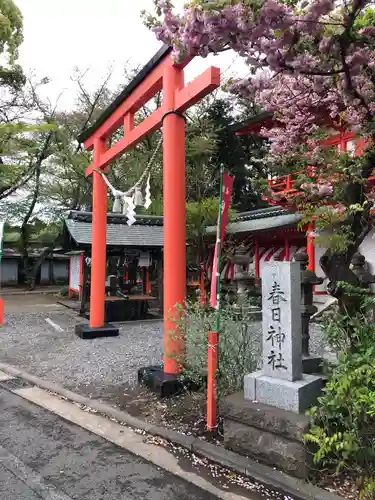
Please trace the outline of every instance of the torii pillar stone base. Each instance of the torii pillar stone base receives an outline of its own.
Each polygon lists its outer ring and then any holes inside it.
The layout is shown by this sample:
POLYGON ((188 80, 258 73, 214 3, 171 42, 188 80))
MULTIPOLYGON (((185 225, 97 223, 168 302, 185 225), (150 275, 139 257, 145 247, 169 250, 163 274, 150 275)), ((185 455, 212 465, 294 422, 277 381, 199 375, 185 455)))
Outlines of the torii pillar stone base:
POLYGON ((105 324, 101 327, 94 328, 87 324, 80 324, 75 326, 75 332, 77 336, 83 339, 92 339, 102 337, 111 337, 119 335, 119 329, 110 324, 105 324))

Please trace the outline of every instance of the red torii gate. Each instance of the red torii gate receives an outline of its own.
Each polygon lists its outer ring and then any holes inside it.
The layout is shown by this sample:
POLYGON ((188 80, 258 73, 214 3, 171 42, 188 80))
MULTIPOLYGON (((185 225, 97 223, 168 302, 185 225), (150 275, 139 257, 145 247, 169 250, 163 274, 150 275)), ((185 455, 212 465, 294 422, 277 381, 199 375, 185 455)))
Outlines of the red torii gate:
POLYGON ((184 87, 184 67, 189 63, 191 58, 180 64, 174 63, 170 47, 164 45, 123 92, 102 115, 95 124, 78 138, 86 150, 93 150, 93 161, 86 171, 86 176, 93 176, 92 258, 90 312, 90 325, 77 327, 76 333, 84 338, 102 335, 116 335, 119 331, 112 326, 104 324, 104 309, 106 258, 107 187, 99 171, 105 171, 109 164, 123 153, 141 141, 147 134, 155 131, 163 125, 163 192, 164 214, 164 374, 177 375, 181 369, 177 359, 183 354, 183 340, 177 331, 176 323, 173 319, 177 313, 175 305, 184 303, 186 295, 186 225, 185 202, 185 121, 183 112, 220 86, 220 69, 211 67, 189 84, 184 87), (162 105, 135 127, 134 114, 157 93, 162 90, 163 94, 162 105), (124 136, 109 149, 108 140, 123 124, 124 136))

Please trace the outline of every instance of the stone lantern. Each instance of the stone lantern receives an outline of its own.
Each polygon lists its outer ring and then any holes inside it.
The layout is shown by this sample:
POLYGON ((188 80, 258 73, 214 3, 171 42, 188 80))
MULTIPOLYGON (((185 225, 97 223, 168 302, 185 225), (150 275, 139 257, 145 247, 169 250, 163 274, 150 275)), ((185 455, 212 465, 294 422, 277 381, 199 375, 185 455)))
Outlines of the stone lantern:
POLYGON ((308 374, 319 373, 322 360, 322 358, 318 357, 310 356, 309 347, 309 341, 310 337, 309 330, 311 316, 317 311, 317 307, 313 305, 313 286, 322 284, 325 279, 317 277, 315 273, 307 268, 309 261, 308 255, 304 252, 299 252, 294 256, 295 261, 300 263, 301 269, 301 297, 302 339, 303 372, 308 374))
POLYGON ((370 273, 366 268, 365 263, 366 265, 366 258, 360 253, 358 252, 354 254, 351 262, 352 264, 352 271, 357 277, 359 281, 361 287, 365 288, 369 288, 371 283, 375 283, 375 276, 370 273))
MULTIPOLYGON (((356 276, 358 278, 360 287, 367 289, 371 289, 371 284, 375 283, 375 275, 372 275, 368 270, 366 264, 366 258, 360 253, 358 252, 354 254, 351 262, 352 264, 352 271, 356 276)), ((375 308, 372 313, 372 319, 375 323, 375 308)))
POLYGON ((238 304, 242 304, 247 295, 248 290, 250 286, 254 284, 254 279, 248 272, 246 268, 251 261, 251 259, 247 252, 245 248, 238 248, 235 253, 231 260, 235 267, 235 276, 234 280, 237 284, 238 304))

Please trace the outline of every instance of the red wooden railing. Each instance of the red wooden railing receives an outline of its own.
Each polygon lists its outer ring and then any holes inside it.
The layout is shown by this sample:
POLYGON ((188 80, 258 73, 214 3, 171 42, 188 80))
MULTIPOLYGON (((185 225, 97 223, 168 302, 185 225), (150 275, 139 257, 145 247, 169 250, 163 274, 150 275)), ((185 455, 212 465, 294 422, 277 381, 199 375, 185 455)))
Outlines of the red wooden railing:
MULTIPOLYGON (((287 204, 290 199, 303 194, 296 186, 296 182, 299 176, 305 173, 310 177, 319 179, 319 170, 315 167, 308 167, 307 172, 298 172, 271 179, 268 182, 268 191, 272 192, 265 193, 262 198, 265 201, 271 205, 287 204)), ((354 133, 348 132, 343 132, 345 133, 338 134, 320 143, 328 147, 337 147, 341 152, 352 150, 354 155, 358 156, 362 155, 366 145, 366 140, 356 138, 354 133), (350 148, 351 145, 353 149, 350 148)), ((375 168, 373 174, 369 179, 367 185, 369 190, 373 188, 375 183, 375 168)))

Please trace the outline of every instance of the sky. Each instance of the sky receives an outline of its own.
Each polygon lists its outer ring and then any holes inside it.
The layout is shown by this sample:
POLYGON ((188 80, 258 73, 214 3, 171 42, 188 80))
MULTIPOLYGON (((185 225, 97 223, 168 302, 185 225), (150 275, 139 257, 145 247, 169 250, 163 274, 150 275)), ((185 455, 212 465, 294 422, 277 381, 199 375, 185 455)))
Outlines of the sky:
MULTIPOLYGON (((99 87, 111 67, 113 72, 112 83, 117 87, 122 81, 123 68, 127 65, 131 68, 146 64, 161 45, 156 39, 153 33, 142 24, 141 15, 142 10, 152 11, 153 0, 17 0, 16 3, 21 10, 24 18, 24 42, 20 49, 20 62, 27 74, 33 72, 37 78, 49 77, 52 81, 44 89, 44 93, 54 105, 59 95, 58 106, 62 109, 70 108, 74 105, 76 85, 71 79, 75 69, 86 72, 85 83, 88 89, 93 90, 99 87)), ((195 58, 186 69, 186 81, 190 80, 212 64, 221 68, 225 76, 244 74, 245 70, 241 61, 232 52, 226 52, 217 56, 211 56, 207 59, 195 58)), ((181 8, 185 0, 175 0, 175 5, 181 8)))

